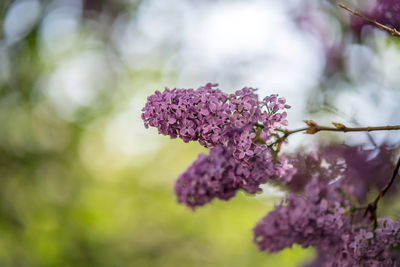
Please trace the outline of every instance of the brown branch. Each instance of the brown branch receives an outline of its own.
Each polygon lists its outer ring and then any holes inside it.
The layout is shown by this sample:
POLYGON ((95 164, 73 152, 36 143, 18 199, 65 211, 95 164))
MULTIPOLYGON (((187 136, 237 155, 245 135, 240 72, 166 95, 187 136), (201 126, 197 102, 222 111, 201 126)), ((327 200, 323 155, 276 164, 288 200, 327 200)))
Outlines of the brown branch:
MULTIPOLYGON (((329 112, 334 113, 343 118, 347 120, 347 119, 351 120, 349 121, 359 127, 360 126, 361 126, 357 120, 353 117, 352 118, 348 118, 348 115, 340 111, 336 108, 326 103, 325 103, 323 107, 323 109, 327 110, 329 112)), ((366 134, 368 138, 372 145, 376 148, 378 148, 378 146, 373 138, 370 133, 371 132, 366 132, 366 134)))
POLYGON ((393 183, 399 171, 400 167, 400 157, 395 167, 391 178, 389 182, 380 193, 378 197, 378 198, 382 198, 387 192, 393 183))
POLYGON ((391 35, 395 36, 400 37, 400 32, 394 28, 389 27, 367 17, 363 15, 358 12, 347 7, 346 5, 339 3, 338 6, 339 7, 344 9, 348 11, 354 15, 359 17, 364 20, 382 29, 389 32, 391 35))
POLYGON ((255 143, 267 145, 267 147, 273 149, 273 151, 277 153, 280 151, 282 143, 291 135, 295 133, 301 132, 305 132, 307 134, 314 134, 321 131, 344 132, 368 132, 375 131, 396 130, 400 130, 400 125, 386 126, 364 127, 347 127, 343 124, 334 122, 332 124, 336 127, 321 126, 311 120, 304 120, 308 127, 305 127, 293 130, 283 129, 274 129, 278 132, 282 132, 283 133, 282 137, 277 134, 272 134, 277 138, 273 143, 267 144, 266 140, 264 140, 260 137, 261 129, 265 128, 262 124, 256 123, 255 125, 257 133, 255 138, 253 140, 255 143))
POLYGON ((377 208, 379 202, 384 196, 390 188, 398 175, 400 167, 400 156, 395 167, 392 174, 391 178, 386 186, 380 191, 378 195, 373 202, 369 203, 366 208, 365 211, 364 216, 370 213, 370 218, 375 221, 374 222, 374 228, 376 228, 376 220, 377 216, 376 212, 377 208))
POLYGON ((331 123, 336 126, 335 127, 323 126, 317 125, 314 121, 306 120, 305 123, 309 126, 307 127, 301 128, 294 130, 286 130, 284 136, 285 138, 292 134, 299 132, 305 131, 308 134, 314 134, 321 131, 347 132, 368 132, 375 131, 396 130, 400 130, 400 125, 388 126, 363 127, 347 127, 344 125, 340 123, 331 123))
MULTIPOLYGON (((289 136, 295 133, 302 132, 309 134, 314 134, 318 132, 324 131, 341 132, 368 132, 375 131, 396 130, 400 130, 400 125, 388 126, 363 127, 347 127, 340 123, 331 123, 336 127, 322 126, 319 125, 313 121, 309 120, 303 121, 309 126, 293 130, 289 130, 285 129, 286 130, 277 129, 285 134, 278 138, 277 137, 276 141, 268 145, 270 148, 277 145, 277 152, 279 152, 281 145, 287 138, 289 136)), ((262 144, 266 144, 265 140, 258 139, 254 139, 262 144)))

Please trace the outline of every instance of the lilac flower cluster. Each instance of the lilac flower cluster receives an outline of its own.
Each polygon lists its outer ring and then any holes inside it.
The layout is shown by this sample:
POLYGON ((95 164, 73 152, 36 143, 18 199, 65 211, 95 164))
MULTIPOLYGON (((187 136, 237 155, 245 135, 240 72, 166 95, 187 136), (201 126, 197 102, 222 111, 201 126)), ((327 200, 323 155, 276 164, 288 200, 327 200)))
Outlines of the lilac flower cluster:
POLYGON ((278 157, 268 145, 272 143, 277 133, 276 130, 287 125, 285 109, 290 108, 284 98, 280 98, 275 94, 267 97, 260 101, 254 89, 246 88, 237 91, 233 94, 225 94, 216 88, 217 84, 208 84, 197 89, 165 89, 162 93, 158 91, 148 97, 148 101, 143 109, 142 117, 146 127, 152 126, 158 128, 160 134, 168 135, 172 138, 181 137, 185 142, 198 141, 202 145, 211 149, 209 156, 199 155, 198 159, 180 176, 174 188, 180 202, 192 208, 206 203, 215 198, 228 199, 235 195, 237 190, 243 189, 249 193, 255 193, 260 190, 260 184, 266 182, 268 178, 277 179, 284 183, 289 181, 293 173, 293 167, 284 156, 278 157))
POLYGON ((241 164, 235 160, 227 147, 223 146, 219 146, 211 149, 209 155, 200 154, 197 159, 178 179, 175 186, 175 191, 178 197, 178 201, 192 208, 205 204, 216 198, 227 200, 234 196, 237 190, 242 189, 249 193, 254 193, 261 191, 260 184, 266 182, 268 178, 276 178, 285 173, 285 177, 289 177, 288 173, 292 170, 292 167, 283 156, 278 163, 272 164, 265 164, 264 159, 260 157, 255 158, 251 166, 241 164))
POLYGON ((256 144, 252 141, 256 138, 261 143, 266 144, 275 130, 287 125, 286 114, 283 110, 291 107, 286 104, 285 99, 272 95, 260 101, 252 88, 244 88, 235 92, 235 94, 225 94, 215 87, 218 85, 209 83, 205 86, 197 89, 165 89, 163 93, 157 91, 152 95, 148 97, 148 101, 143 109, 142 117, 146 127, 150 126, 158 128, 160 134, 168 135, 172 138, 181 137, 185 142, 198 141, 202 145, 210 148, 220 145, 229 145, 235 159, 245 164, 249 163, 252 159, 265 153, 265 145, 256 144))
POLYGON ((284 203, 275 207, 275 210, 271 212, 258 223, 254 230, 255 238, 254 239, 260 250, 267 250, 271 252, 275 252, 281 250, 286 247, 290 247, 295 243, 300 244, 305 247, 312 246, 328 246, 333 243, 338 243, 341 237, 337 235, 339 229, 348 227, 350 220, 343 215, 350 204, 343 199, 338 188, 321 182, 314 178, 306 187, 304 194, 306 198, 292 193, 289 194, 284 203))
MULTIPOLYGON (((342 181, 342 185, 346 186, 346 191, 357 199, 361 203, 365 201, 366 195, 371 189, 379 189, 384 187, 388 180, 381 177, 390 177, 393 167, 391 160, 393 150, 392 146, 385 144, 373 149, 366 149, 361 146, 335 145, 321 146, 312 153, 299 152, 290 157, 290 161, 296 171, 291 180, 287 185, 288 190, 295 192, 300 192, 304 190, 305 185, 309 182, 310 178, 317 178, 322 182, 329 183, 338 180, 342 181)), ((397 184, 394 184, 389 191, 389 195, 397 189, 397 184)))
POLYGON ((388 267, 399 266, 400 262, 400 258, 393 250, 399 246, 399 242, 400 224, 399 220, 395 221, 388 218, 378 219, 378 226, 375 230, 370 226, 358 229, 354 226, 350 229, 344 229, 339 231, 341 238, 340 242, 334 243, 327 247, 318 247, 319 257, 317 258, 318 266, 330 267, 335 266, 342 266, 346 267, 359 266, 365 266, 388 267))
POLYGON ((296 243, 304 247, 313 246, 318 249, 319 255, 316 263, 309 266, 397 266, 400 262, 396 256, 391 254, 391 249, 400 245, 399 239, 400 227, 400 222, 385 218, 378 219, 378 225, 375 230, 372 223, 359 213, 352 210, 352 206, 342 189, 341 183, 327 184, 314 177, 306 186, 303 196, 292 193, 286 198, 285 202, 279 205, 258 223, 254 230, 255 238, 254 240, 260 250, 267 250, 271 252, 277 252, 296 243))
POLYGON ((392 255, 390 249, 399 246, 400 221, 394 221, 389 218, 380 218, 378 221, 378 226, 374 231, 370 227, 366 229, 362 228, 358 231, 353 230, 342 237, 343 241, 342 246, 338 246, 337 253, 334 254, 335 258, 327 259, 327 263, 337 263, 341 266, 354 266, 361 263, 361 266, 398 266, 400 262, 397 255, 392 255))

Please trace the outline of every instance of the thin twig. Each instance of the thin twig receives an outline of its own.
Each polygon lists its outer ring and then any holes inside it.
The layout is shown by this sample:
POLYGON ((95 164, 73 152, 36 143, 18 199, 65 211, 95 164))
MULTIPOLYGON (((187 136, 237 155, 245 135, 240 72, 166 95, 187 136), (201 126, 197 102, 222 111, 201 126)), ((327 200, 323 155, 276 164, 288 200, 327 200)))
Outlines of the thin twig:
MULTIPOLYGON (((388 126, 363 127, 347 127, 340 123, 331 123, 336 127, 321 126, 314 122, 315 121, 307 120, 304 122, 309 126, 293 130, 281 129, 276 129, 276 131, 283 132, 282 136, 277 138, 273 143, 267 144, 268 147, 271 148, 277 145, 276 150, 279 153, 281 145, 287 138, 287 137, 295 133, 302 132, 309 134, 314 134, 321 131, 346 132, 368 132, 375 131, 396 130, 400 130, 400 125, 388 126)), ((260 138, 258 133, 256 137, 253 141, 260 144, 266 144, 266 141, 260 138)), ((256 124, 255 127, 262 129, 264 126, 260 124, 256 124)))
POLYGON ((285 138, 292 134, 305 131, 308 134, 314 134, 321 131, 347 132, 368 132, 375 131, 396 130, 400 130, 400 125, 388 126, 363 127, 347 127, 342 124, 336 123, 332 123, 336 126, 335 127, 323 126, 321 126, 312 121, 305 121, 305 123, 309 126, 307 127, 301 128, 294 130, 289 130, 285 131, 283 138, 285 138))
POLYGON ((400 158, 399 158, 395 168, 393 172, 392 176, 389 182, 381 192, 379 195, 379 198, 382 198, 387 192, 393 183, 399 171, 400 167, 400 158))
MULTIPOLYGON (((348 118, 350 117, 349 116, 343 112, 340 111, 336 108, 332 106, 327 103, 325 103, 323 107, 323 109, 328 110, 326 111, 334 113, 337 115, 343 118, 344 119, 349 120, 350 123, 354 124, 359 127, 361 126, 359 122, 353 117, 348 118)), ((369 140, 374 147, 374 148, 378 148, 378 146, 375 141, 370 132, 366 132, 366 134, 369 140)))
POLYGON ((394 28, 389 27, 367 17, 363 15, 358 12, 347 7, 346 5, 339 3, 338 6, 339 7, 344 9, 348 11, 354 15, 357 16, 366 21, 373 24, 378 27, 390 33, 394 36, 400 37, 400 32, 394 28))
POLYGON ((391 178, 386 186, 380 191, 378 195, 373 202, 369 203, 366 208, 365 211, 364 216, 370 213, 370 218, 374 220, 374 228, 376 228, 377 224, 376 220, 377 216, 376 212, 379 201, 381 200, 390 188, 398 175, 400 167, 400 156, 395 167, 392 174, 391 178))

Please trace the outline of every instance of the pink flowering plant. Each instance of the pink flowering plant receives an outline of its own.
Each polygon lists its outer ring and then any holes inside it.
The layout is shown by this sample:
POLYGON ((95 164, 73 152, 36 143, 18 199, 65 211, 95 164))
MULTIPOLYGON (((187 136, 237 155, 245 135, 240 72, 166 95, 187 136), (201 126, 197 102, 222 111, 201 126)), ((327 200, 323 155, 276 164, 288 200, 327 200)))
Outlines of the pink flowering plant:
MULTIPOLYGON (((400 220, 393 220, 387 217, 378 217, 377 209, 382 197, 388 196, 397 189, 395 181, 400 168, 400 158, 395 165, 391 160, 394 154, 394 148, 385 144, 372 151, 357 147, 338 145, 321 146, 317 152, 288 155, 281 153, 281 148, 292 134, 298 133, 315 134, 321 131, 352 132, 400 130, 400 125, 351 128, 339 123, 334 122, 332 127, 319 125, 313 121, 305 121, 306 127, 293 130, 287 129, 288 123, 286 119, 289 107, 284 97, 273 94, 260 100, 255 89, 245 87, 232 94, 226 94, 219 89, 217 84, 209 83, 197 89, 166 89, 162 92, 158 91, 151 95, 142 111, 142 118, 146 127, 156 127, 160 134, 181 139, 185 142, 196 141, 210 150, 208 155, 201 154, 176 181, 175 192, 179 203, 184 204, 193 210, 208 203, 214 199, 230 200, 240 188, 252 195, 261 191, 261 185, 272 180, 288 190, 288 194, 276 207, 257 223, 254 229, 254 241, 261 251, 276 252, 296 244, 306 247, 316 247, 319 257, 309 266, 400 266, 400 220), (367 194, 372 188, 378 188, 380 192, 372 201, 368 202, 367 194)), ((361 15, 342 5, 341 6, 358 16, 361 15)))

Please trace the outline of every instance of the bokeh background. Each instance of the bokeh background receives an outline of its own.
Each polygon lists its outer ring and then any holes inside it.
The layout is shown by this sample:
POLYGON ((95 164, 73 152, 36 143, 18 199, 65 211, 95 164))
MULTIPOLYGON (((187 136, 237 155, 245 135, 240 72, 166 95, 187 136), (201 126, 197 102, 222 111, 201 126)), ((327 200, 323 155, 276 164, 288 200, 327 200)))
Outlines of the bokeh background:
MULTIPOLYGON (((298 266, 312 261, 315 251, 296 247, 271 255, 258 252, 252 241, 252 229, 257 221, 277 204, 285 193, 268 185, 259 196, 250 196, 241 192, 230 202, 216 201, 194 212, 176 202, 173 190, 174 180, 204 149, 195 143, 187 144, 158 135, 155 129, 145 129, 140 117, 147 96, 165 87, 196 88, 209 82, 219 83, 222 90, 232 92, 245 86, 257 87, 261 96, 277 92, 286 98, 292 107, 288 117, 290 129, 302 126, 302 119, 313 119, 322 124, 338 121, 350 126, 400 124, 400 41, 373 27, 363 24, 335 6, 335 1, 317 0, 113 0, 2 0, 0 4, 0 266, 298 266)), ((322 142, 374 145, 400 142, 399 134, 385 132, 370 134, 320 134, 316 136, 296 135, 285 148, 293 152, 302 145, 309 146, 322 142)), ((342 1, 350 6, 370 12, 374 9, 374 1, 342 1)))

